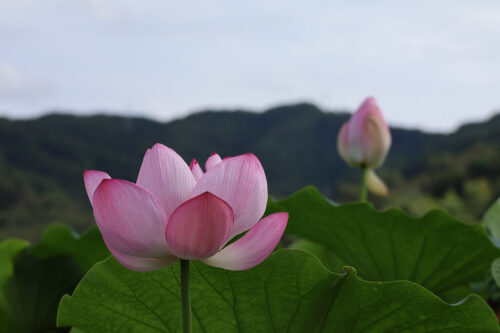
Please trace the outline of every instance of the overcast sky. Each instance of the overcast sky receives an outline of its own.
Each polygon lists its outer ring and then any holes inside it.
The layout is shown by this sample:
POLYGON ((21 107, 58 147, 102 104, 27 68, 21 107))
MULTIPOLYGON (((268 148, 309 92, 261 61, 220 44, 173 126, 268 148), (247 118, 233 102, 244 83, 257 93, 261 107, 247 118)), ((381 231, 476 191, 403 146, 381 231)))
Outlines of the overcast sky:
POLYGON ((74 0, 0 0, 0 115, 14 117, 32 117, 56 108, 83 114, 104 110, 116 113, 140 115, 160 120, 168 120, 207 108, 246 108, 259 111, 272 106, 300 101, 312 102, 327 110, 356 108, 365 96, 372 95, 377 98, 389 123, 432 130, 451 130, 464 121, 485 119, 500 109, 500 1, 438 0, 428 1, 258 1, 74 0))

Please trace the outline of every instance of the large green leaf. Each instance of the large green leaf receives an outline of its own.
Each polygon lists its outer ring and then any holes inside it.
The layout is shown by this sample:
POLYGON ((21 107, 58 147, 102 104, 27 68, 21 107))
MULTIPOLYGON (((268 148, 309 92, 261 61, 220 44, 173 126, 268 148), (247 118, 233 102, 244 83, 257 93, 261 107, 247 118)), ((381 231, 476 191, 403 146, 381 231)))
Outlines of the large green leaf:
POLYGON ((85 233, 81 237, 74 233, 69 227, 62 225, 53 225, 46 228, 39 243, 33 246, 32 250, 34 254, 41 258, 49 258, 56 255, 68 255, 74 258, 80 265, 85 272, 97 262, 103 260, 110 255, 110 254, 104 243, 100 232, 96 226, 92 227, 85 233))
POLYGON ((1 304, 5 304, 6 300, 4 292, 3 287, 8 279, 13 275, 14 271, 14 261, 15 259, 21 251, 29 246, 29 242, 24 240, 16 239, 8 239, 0 242, 0 318, 3 317, 1 304))
POLYGON ((487 236, 483 227, 479 225, 472 226, 463 224, 443 211, 435 210, 420 218, 412 218, 397 208, 378 213, 369 203, 358 203, 336 206, 330 204, 314 187, 308 187, 285 199, 268 205, 268 212, 289 211, 290 217, 286 232, 322 245, 332 251, 336 259, 335 264, 329 267, 338 272, 344 265, 353 266, 358 270, 360 277, 372 281, 410 280, 422 285, 440 295, 450 290, 483 278, 490 267, 491 262, 500 255, 500 250, 493 245, 487 236))
POLYGON ((500 258, 498 258, 494 260, 491 265, 491 271, 492 277, 494 280, 496 284, 496 285, 500 287, 500 258))
POLYGON ((496 239, 500 239, 500 197, 491 205, 485 214, 483 218, 482 223, 490 232, 492 237, 496 239))
MULTIPOLYGON (((348 267, 345 274, 334 274, 326 270, 315 257, 306 252, 298 250, 279 250, 262 264, 248 271, 234 272, 211 267, 198 262, 192 263, 191 289, 193 312, 193 327, 195 332, 408 332, 500 332, 495 315, 480 297, 471 296, 458 305, 449 305, 422 287, 408 281, 388 282, 367 282, 357 278, 354 269, 348 267)), ((59 307, 58 325, 75 327, 83 332, 180 332, 182 323, 178 263, 156 272, 142 273, 129 271, 111 258, 94 266, 81 281, 72 296, 64 296, 59 307)))
MULTIPOLYGON (((19 253, 24 249, 29 246, 29 242, 19 239, 8 239, 0 242, 0 285, 2 285, 6 279, 12 275, 14 268, 14 260, 19 253)), ((1 298, 1 292, 0 295, 1 298)))
MULTIPOLYGON (((52 332, 56 330, 55 323, 57 308, 60 298, 66 293, 71 292, 87 270, 95 263, 104 259, 109 255, 98 229, 94 227, 81 237, 77 237, 68 227, 55 225, 46 229, 40 242, 30 248, 28 242, 15 239, 6 240, 0 243, 0 332, 52 332)), ((66 331, 67 329, 60 329, 57 331, 66 331)))
POLYGON ((65 256, 46 259, 39 259, 26 248, 17 258, 13 275, 4 283, 3 288, 5 299, 0 305, 3 315, 0 319, 0 326, 3 332, 51 332, 55 330, 55 316, 60 298, 64 294, 72 291, 83 274, 78 264, 72 258, 65 256))

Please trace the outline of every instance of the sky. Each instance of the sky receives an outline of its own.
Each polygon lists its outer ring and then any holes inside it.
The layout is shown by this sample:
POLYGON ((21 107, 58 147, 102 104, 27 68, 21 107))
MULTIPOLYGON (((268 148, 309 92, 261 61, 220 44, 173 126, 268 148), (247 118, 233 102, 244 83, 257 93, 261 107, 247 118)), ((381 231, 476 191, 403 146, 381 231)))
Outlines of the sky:
POLYGON ((326 110, 354 110, 367 95, 376 97, 389 124, 432 131, 451 131, 464 122, 485 120, 500 109, 500 1, 423 0, 419 1, 259 1, 86 0, 0 0, 0 115, 15 118, 35 117, 53 110, 62 110, 79 114, 92 114, 101 112, 140 116, 166 121, 206 109, 245 109, 261 111, 274 106, 305 101, 314 103, 326 110))

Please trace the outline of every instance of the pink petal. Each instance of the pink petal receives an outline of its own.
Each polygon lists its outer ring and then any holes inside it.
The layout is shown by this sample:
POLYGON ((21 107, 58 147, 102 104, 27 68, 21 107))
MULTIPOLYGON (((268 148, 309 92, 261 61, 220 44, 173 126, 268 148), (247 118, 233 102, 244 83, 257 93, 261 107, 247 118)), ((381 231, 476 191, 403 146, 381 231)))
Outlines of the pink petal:
POLYGON ((390 130, 386 123, 381 111, 373 97, 368 97, 353 115, 350 121, 348 138, 349 136, 349 152, 351 159, 367 165, 368 167, 375 168, 381 165, 385 159, 391 144, 390 130))
POLYGON ((175 255, 181 258, 190 260, 210 257, 218 251, 227 242, 233 223, 233 213, 231 207, 221 199, 208 192, 206 192, 198 196, 185 202, 175 210, 169 220, 165 234, 166 240, 170 248, 175 255))
POLYGON ((359 166, 360 160, 358 161, 352 159, 350 154, 349 145, 349 122, 345 122, 342 126, 339 132, 337 142, 337 148, 340 156, 350 165, 355 166, 359 166))
POLYGON ((172 255, 163 236, 168 219, 159 201, 149 192, 133 183, 117 179, 109 179, 101 182, 93 196, 93 205, 96 222, 107 244, 116 250, 124 254, 141 257, 162 257, 172 255))
POLYGON ((84 173, 84 182, 86 189, 87 194, 92 205, 92 199, 95 191, 98 186, 101 182, 102 180, 107 179, 111 179, 111 177, 106 173, 101 171, 91 170, 85 170, 84 173))
POLYGON ((153 148, 146 153, 141 167, 137 181, 138 185, 150 191, 162 204, 167 216, 170 216, 174 210, 188 198, 196 182, 192 172, 182 158, 173 150, 161 144, 155 144, 153 148))
POLYGON ((204 173, 196 160, 197 159, 193 159, 190 165, 191 166, 189 166, 195 180, 196 181, 198 181, 204 174, 204 173))
POLYGON ((264 218, 244 235, 243 237, 231 244, 212 257, 202 260, 206 264, 231 270, 245 270, 253 267, 259 264, 269 256, 280 240, 286 227, 289 215, 286 213, 275 213, 264 218))
POLYGON ((372 114, 367 115, 365 125, 365 134, 363 142, 363 147, 368 167, 376 168, 382 165, 388 153, 391 143, 391 137, 390 132, 384 120, 376 116, 372 112, 372 114))
POLYGON ((367 169, 366 180, 366 185, 368 190, 372 193, 379 196, 387 196, 389 192, 387 185, 384 182, 375 172, 373 169, 367 169))
POLYGON ((116 250, 108 245, 110 251, 117 261, 125 267, 131 270, 135 271, 144 272, 148 271, 157 270, 168 266, 176 262, 178 258, 172 255, 158 258, 142 257, 138 257, 125 254, 116 250))
POLYGON ((207 171, 215 166, 221 162, 222 160, 218 154, 214 153, 212 153, 210 157, 207 160, 205 164, 205 170, 207 171))
POLYGON ((265 174, 261 164, 255 155, 251 154, 246 154, 227 159, 206 172, 204 176, 197 183, 191 195, 193 197, 207 191, 214 194, 228 203, 234 211, 234 225, 231 233, 231 237, 249 229, 257 223, 262 216, 266 208, 268 195, 267 190, 267 183, 265 174))

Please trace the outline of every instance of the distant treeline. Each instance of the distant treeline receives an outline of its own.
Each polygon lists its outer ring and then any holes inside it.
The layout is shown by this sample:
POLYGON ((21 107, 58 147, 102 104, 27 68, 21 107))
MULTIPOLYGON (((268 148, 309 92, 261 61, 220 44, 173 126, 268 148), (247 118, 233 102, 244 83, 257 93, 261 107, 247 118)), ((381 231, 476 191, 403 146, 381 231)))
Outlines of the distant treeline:
MULTIPOLYGON (((175 149, 188 163, 195 157, 202 165, 211 152, 216 152, 223 156, 252 152, 258 156, 266 171, 271 196, 282 197, 308 184, 315 185, 326 195, 338 202, 357 200, 359 174, 347 167, 337 154, 336 139, 339 128, 348 118, 348 113, 326 113, 309 103, 274 108, 263 113, 239 111, 205 111, 166 124, 140 118, 109 116, 78 116, 54 114, 31 120, 18 120, 0 119, 0 238, 15 236, 36 239, 44 226, 53 222, 65 223, 79 230, 86 228, 93 220, 83 184, 82 173, 86 168, 106 171, 113 177, 135 181, 145 150, 158 141, 175 149)), ((387 160, 379 173, 389 185, 392 194, 386 198, 372 198, 378 207, 383 208, 389 203, 403 208, 414 214, 421 214, 433 207, 444 207, 460 218, 472 222, 478 219, 490 202, 500 195, 500 114, 486 122, 466 125, 450 135, 424 133, 420 131, 392 128, 393 144, 387 160)))

